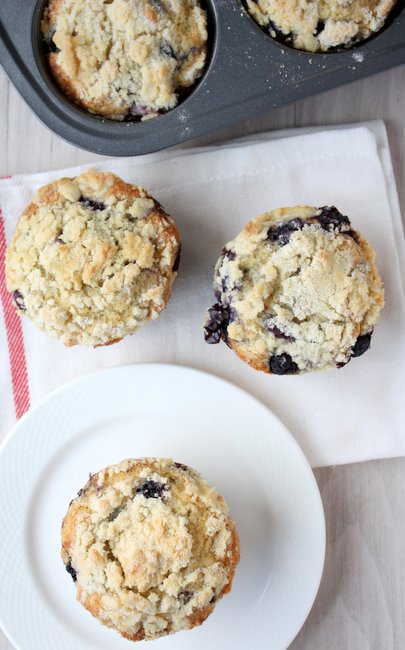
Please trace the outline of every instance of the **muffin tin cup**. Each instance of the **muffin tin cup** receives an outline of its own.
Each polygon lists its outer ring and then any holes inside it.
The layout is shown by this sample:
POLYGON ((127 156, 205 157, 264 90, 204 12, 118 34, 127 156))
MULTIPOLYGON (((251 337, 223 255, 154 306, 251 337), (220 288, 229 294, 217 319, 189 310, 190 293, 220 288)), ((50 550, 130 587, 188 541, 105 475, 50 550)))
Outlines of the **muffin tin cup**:
POLYGON ((186 141, 219 128, 266 112, 304 97, 333 88, 405 62, 405 6, 401 1, 383 29, 373 37, 345 51, 325 53, 308 53, 280 44, 269 36, 253 21, 240 0, 206 0, 202 3, 207 10, 209 21, 209 55, 206 70, 188 97, 168 113, 143 122, 116 122, 92 115, 71 102, 58 87, 48 69, 43 46, 40 23, 46 0, 3 0, 0 4, 0 62, 18 91, 43 123, 65 140, 79 147, 96 153, 117 156, 133 156, 157 151, 186 141))

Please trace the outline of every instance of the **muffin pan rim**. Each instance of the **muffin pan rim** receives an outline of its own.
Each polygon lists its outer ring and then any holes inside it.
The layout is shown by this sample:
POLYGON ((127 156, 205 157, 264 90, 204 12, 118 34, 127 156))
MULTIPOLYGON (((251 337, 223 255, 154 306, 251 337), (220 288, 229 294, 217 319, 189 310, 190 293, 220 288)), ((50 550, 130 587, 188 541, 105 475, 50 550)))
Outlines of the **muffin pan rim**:
POLYGON ((206 0, 214 32, 210 58, 206 70, 189 96, 169 112, 154 119, 143 122, 116 122, 92 116, 47 86, 35 60, 31 34, 34 28, 32 20, 45 0, 32 0, 32 7, 23 20, 14 0, 6 0, 0 7, 0 59, 6 72, 27 103, 43 123, 65 140, 81 148, 97 153, 116 156, 128 156, 154 152, 186 141, 232 123, 261 114, 309 95, 329 89, 405 62, 405 6, 401 8, 397 16, 389 26, 373 37, 346 51, 329 53, 308 53, 280 44, 264 32, 242 5, 241 0, 206 0), (19 42, 19 51, 14 47, 13 42, 19 42))

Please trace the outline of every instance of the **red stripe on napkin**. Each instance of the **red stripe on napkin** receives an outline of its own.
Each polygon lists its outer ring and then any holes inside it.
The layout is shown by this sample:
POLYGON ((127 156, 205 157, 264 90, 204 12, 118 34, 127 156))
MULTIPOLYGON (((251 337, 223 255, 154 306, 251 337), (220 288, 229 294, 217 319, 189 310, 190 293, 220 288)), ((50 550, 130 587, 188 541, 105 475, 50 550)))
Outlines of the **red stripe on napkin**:
POLYGON ((3 307, 7 338, 11 372, 16 417, 19 418, 30 408, 30 400, 27 367, 25 353, 22 327, 20 318, 13 304, 11 294, 6 290, 5 265, 6 241, 4 223, 2 213, 0 209, 0 298, 3 307))

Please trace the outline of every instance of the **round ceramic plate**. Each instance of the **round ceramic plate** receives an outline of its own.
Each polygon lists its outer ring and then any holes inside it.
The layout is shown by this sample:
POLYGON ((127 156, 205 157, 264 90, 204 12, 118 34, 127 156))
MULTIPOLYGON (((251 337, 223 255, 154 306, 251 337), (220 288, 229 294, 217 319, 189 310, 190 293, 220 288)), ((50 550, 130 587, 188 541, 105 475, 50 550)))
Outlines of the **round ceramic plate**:
POLYGON ((284 650, 294 638, 308 615, 320 583, 325 551, 325 527, 321 499, 310 467, 295 440, 275 416, 259 402, 235 386, 211 375, 184 367, 150 364, 117 367, 85 377, 63 386, 21 419, 1 449, 0 458, 0 622, 13 644, 20 650, 100 650, 129 649, 133 644, 98 623, 75 599, 74 586, 60 559, 60 525, 69 503, 91 473, 129 457, 156 456, 168 457, 196 468, 226 499, 240 535, 241 557, 231 592, 219 602, 214 612, 201 627, 151 642, 137 644, 136 648, 212 650, 284 650))

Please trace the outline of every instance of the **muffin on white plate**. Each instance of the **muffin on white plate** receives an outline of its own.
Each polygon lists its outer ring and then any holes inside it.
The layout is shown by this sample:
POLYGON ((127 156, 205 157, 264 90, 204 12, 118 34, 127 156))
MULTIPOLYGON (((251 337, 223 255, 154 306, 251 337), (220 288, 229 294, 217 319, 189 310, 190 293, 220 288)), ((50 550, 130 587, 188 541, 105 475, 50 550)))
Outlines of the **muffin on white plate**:
POLYGON ((183 464, 164 458, 128 459, 105 468, 92 476, 69 506, 62 525, 62 556, 66 569, 75 583, 77 599, 102 624, 113 628, 126 638, 133 641, 148 640, 200 625, 213 611, 217 602, 231 589, 233 577, 239 560, 239 538, 223 498, 194 470, 183 464))

